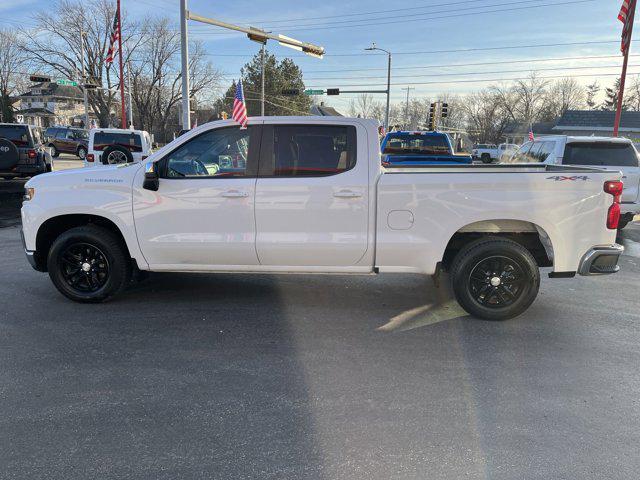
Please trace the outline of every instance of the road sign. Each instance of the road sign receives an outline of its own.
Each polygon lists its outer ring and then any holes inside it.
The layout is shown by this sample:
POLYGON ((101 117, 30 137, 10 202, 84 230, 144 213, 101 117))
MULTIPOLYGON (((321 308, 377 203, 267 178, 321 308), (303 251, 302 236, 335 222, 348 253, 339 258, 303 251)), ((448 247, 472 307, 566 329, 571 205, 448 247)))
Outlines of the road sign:
POLYGON ((60 85, 69 86, 78 86, 78 83, 75 81, 73 81, 65 79, 58 79, 57 81, 56 79, 56 84, 60 85))
POLYGON ((324 95, 324 90, 318 90, 308 89, 304 91, 304 94, 309 96, 314 95, 324 95))
POLYGON ((332 89, 327 89, 327 95, 331 96, 340 95, 340 89, 338 88, 330 88, 332 89))
POLYGON ((48 76, 40 75, 36 74, 30 76, 30 81, 36 83, 43 83, 50 82, 51 78, 48 76))

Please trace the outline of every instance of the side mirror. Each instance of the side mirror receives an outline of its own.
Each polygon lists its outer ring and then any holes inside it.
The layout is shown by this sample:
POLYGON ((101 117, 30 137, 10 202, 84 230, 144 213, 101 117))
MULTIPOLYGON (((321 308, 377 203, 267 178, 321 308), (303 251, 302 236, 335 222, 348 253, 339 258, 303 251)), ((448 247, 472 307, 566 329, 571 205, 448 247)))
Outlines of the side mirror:
POLYGON ((148 190, 155 191, 159 190, 159 175, 157 171, 155 162, 147 162, 145 165, 145 172, 144 177, 143 188, 148 190))

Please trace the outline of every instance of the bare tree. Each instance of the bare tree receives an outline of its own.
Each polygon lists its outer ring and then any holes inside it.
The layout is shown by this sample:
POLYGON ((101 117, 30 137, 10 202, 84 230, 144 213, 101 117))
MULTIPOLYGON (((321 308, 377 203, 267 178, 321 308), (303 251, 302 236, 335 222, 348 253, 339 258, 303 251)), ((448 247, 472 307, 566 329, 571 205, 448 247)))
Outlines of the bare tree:
MULTIPOLYGON (((158 134, 165 141, 168 136, 168 128, 171 118, 176 118, 177 108, 182 98, 181 85, 182 76, 180 66, 180 34, 167 18, 148 19, 140 33, 141 43, 130 63, 132 78, 133 103, 140 123, 144 129, 158 134)), ((190 45, 189 71, 190 75, 190 97, 195 98, 202 93, 207 92, 216 85, 220 78, 219 74, 213 70, 211 63, 206 61, 202 44, 197 42, 190 45)))
POLYGON ((586 104, 587 93, 585 88, 572 78, 564 78, 558 80, 551 85, 544 100, 544 106, 542 110, 542 120, 551 121, 561 117, 567 110, 583 108, 586 104))
POLYGON ((352 99, 350 102, 349 111, 349 116, 355 117, 372 118, 375 107, 375 101, 373 96, 369 94, 365 93, 357 96, 356 99, 352 99))
POLYGON ((475 140, 480 143, 493 142, 497 143, 501 141, 504 132, 511 119, 511 113, 508 112, 505 107, 504 97, 498 92, 488 90, 484 90, 472 94, 466 97, 464 102, 461 102, 461 107, 466 115, 468 123, 468 131, 475 140))
MULTIPOLYGON (((34 15, 34 19, 37 25, 34 29, 22 31, 25 41, 22 48, 26 54, 32 58, 36 65, 70 79, 80 79, 81 53, 81 32, 86 32, 85 49, 85 64, 88 77, 105 89, 89 90, 89 104, 99 119, 101 125, 105 126, 112 122, 112 113, 116 112, 118 94, 115 88, 120 83, 117 62, 107 66, 106 60, 115 10, 114 2, 107 0, 56 0, 54 4, 34 15)), ((139 25, 135 22, 125 21, 122 26, 123 53, 126 61, 133 55, 141 40, 139 33, 139 25)))
POLYGON ((596 98, 600 90, 600 86, 596 80, 591 84, 587 85, 586 90, 586 104, 589 109, 595 109, 597 105, 596 98))
POLYGON ((19 71, 21 67, 25 65, 24 57, 21 54, 21 50, 19 46, 18 38, 14 30, 4 30, 0 29, 0 121, 4 121, 9 122, 13 121, 13 109, 11 105, 10 97, 16 93, 22 76, 19 71))
POLYGON ((489 90, 495 94, 499 100, 504 110, 512 122, 521 122, 527 124, 533 123, 539 119, 544 111, 545 107, 546 92, 549 82, 539 78, 533 72, 526 80, 516 80, 512 86, 496 85, 489 87, 489 90))

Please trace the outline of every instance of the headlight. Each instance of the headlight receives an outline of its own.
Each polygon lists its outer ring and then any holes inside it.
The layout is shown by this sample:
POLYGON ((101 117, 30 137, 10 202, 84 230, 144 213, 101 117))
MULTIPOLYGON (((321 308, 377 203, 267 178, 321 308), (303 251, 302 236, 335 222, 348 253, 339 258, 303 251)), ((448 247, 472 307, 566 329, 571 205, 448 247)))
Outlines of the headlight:
POLYGON ((31 187, 25 187, 25 192, 23 198, 24 201, 29 201, 33 199, 35 195, 35 188, 31 187))

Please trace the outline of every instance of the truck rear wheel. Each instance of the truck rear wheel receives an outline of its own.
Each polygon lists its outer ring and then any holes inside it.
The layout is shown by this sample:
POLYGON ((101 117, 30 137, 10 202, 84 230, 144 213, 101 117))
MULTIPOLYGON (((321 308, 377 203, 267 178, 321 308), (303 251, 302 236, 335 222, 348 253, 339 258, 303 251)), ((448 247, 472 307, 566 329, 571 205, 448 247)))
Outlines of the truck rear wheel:
POLYGON ((529 251, 519 244, 513 241, 496 237, 488 237, 468 244, 456 255, 451 268, 452 289, 459 304, 471 315, 488 320, 506 320, 516 317, 528 309, 538 294, 540 282, 540 274, 536 261, 529 251))
POLYGON ((481 156, 481 160, 484 164, 488 164, 492 162, 492 159, 490 155, 486 153, 483 153, 481 156))
POLYGON ((49 252, 47 263, 48 270, 51 280, 61 293, 72 300, 79 302, 92 303, 102 302, 119 293, 128 285, 131 274, 131 262, 124 246, 119 238, 107 229, 92 225, 88 225, 71 229, 59 236, 54 242, 49 252))

